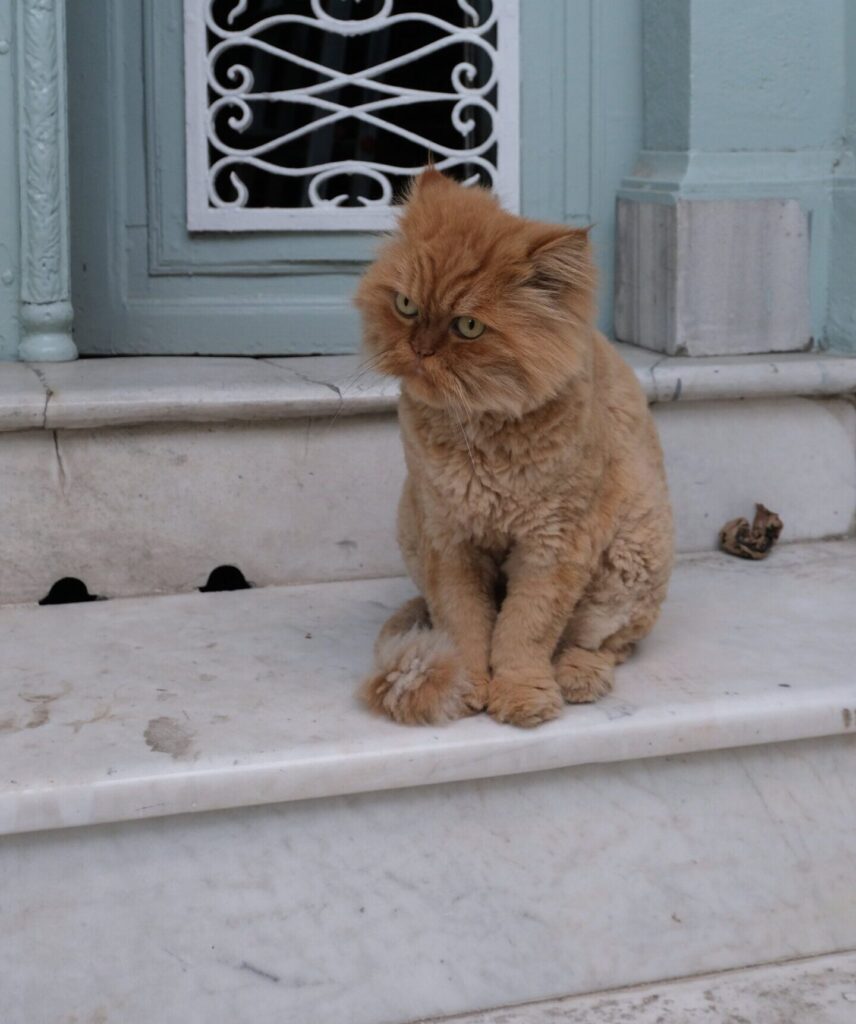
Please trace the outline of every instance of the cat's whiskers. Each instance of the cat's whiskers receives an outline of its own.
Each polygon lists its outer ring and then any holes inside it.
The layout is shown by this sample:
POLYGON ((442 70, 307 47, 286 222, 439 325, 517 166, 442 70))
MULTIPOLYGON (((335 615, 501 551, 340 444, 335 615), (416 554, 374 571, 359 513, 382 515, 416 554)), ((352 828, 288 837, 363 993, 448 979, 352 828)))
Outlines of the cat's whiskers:
POLYGON ((339 397, 339 404, 336 411, 327 425, 327 430, 333 427, 341 414, 344 407, 344 398, 347 391, 355 386, 369 373, 377 367, 386 353, 382 352, 371 356, 359 363, 354 374, 349 378, 337 389, 339 397))
POLYGON ((473 415, 476 411, 476 407, 473 403, 473 399, 479 400, 483 397, 476 381, 464 378, 453 371, 451 371, 457 383, 461 397, 468 411, 468 419, 471 419, 473 415))
MULTIPOLYGON (((450 409, 453 411, 462 435, 474 474, 476 473, 476 466, 472 450, 458 407, 452 399, 449 404, 450 409)), ((465 398, 459 380, 453 375, 450 376, 453 383, 455 391, 460 398, 463 406, 465 406, 465 398)))
POLYGON ((375 354, 360 362, 357 367, 353 375, 346 380, 340 389, 343 393, 358 384, 362 378, 375 369, 386 354, 385 352, 381 352, 375 354))

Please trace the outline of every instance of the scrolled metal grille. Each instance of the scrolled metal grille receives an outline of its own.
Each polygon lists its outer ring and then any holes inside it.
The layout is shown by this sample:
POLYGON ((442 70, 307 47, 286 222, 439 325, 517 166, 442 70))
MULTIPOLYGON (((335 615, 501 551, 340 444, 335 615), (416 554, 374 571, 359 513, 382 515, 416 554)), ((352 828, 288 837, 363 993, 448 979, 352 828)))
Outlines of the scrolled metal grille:
POLYGON ((196 230, 246 230, 297 227, 320 228, 380 228, 391 222, 391 207, 409 179, 430 158, 436 166, 469 185, 478 182, 495 187, 511 206, 516 204, 516 15, 517 0, 185 0, 189 227, 196 230))

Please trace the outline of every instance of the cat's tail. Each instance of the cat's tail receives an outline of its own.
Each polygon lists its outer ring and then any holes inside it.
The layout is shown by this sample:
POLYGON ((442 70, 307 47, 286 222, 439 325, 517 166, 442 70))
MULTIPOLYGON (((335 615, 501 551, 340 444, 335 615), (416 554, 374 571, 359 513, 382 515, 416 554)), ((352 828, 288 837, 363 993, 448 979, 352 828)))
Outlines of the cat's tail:
POLYGON ((360 687, 360 697, 374 710, 405 724, 440 723, 475 713, 485 707, 486 693, 468 677, 451 637, 444 631, 433 627, 425 599, 418 597, 407 602, 393 614, 381 629, 374 647, 375 663, 373 673, 360 687))

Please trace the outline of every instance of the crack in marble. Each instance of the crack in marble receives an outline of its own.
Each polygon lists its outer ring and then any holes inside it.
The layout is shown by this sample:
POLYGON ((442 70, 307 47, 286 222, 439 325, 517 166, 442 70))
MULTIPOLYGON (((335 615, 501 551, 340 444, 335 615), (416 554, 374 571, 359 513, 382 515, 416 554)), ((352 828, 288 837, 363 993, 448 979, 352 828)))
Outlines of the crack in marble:
POLYGON ((57 461, 59 476, 60 490, 63 495, 65 494, 67 476, 64 462, 60 447, 58 432, 56 429, 51 431, 53 441, 54 449, 57 461))
POLYGON ((239 965, 239 969, 247 971, 259 977, 276 984, 280 983, 281 979, 279 976, 255 966, 243 960, 239 965))
POLYGON ((26 364, 28 369, 32 371, 44 389, 45 395, 45 401, 42 413, 42 429, 46 429, 47 421, 48 406, 55 392, 50 386, 45 376, 43 371, 31 364, 26 364))

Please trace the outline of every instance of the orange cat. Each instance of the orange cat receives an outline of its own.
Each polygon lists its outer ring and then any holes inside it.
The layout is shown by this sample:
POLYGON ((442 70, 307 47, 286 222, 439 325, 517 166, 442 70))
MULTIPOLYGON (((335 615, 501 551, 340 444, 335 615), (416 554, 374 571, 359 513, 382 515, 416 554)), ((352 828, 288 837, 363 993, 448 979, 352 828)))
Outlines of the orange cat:
POLYGON ((497 720, 530 727, 558 715, 563 703, 593 701, 610 690, 615 666, 652 627, 666 593, 673 557, 671 516, 660 446, 645 397, 631 371, 593 325, 595 277, 587 231, 527 220, 504 212, 489 191, 463 187, 430 168, 415 181, 396 232, 361 281, 356 300, 363 316, 365 344, 380 372, 401 378, 400 422, 408 471, 399 509, 399 541, 408 570, 423 596, 407 603, 384 626, 376 644, 376 669, 361 690, 370 706, 403 723, 440 722, 486 708, 497 720))

